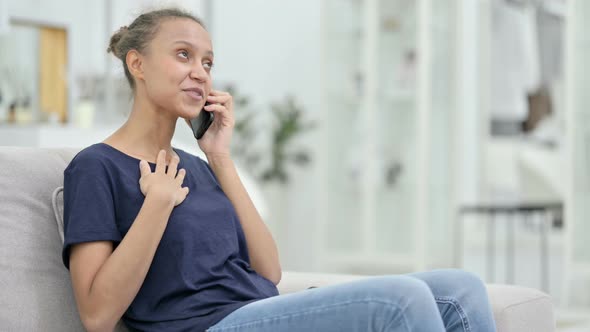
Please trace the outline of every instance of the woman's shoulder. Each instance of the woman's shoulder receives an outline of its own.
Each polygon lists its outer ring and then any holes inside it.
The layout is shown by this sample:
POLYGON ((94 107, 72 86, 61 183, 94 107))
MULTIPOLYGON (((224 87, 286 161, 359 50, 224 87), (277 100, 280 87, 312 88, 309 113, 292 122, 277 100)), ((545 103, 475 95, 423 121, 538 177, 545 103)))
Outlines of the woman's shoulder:
POLYGON ((85 170, 100 169, 105 169, 113 166, 112 156, 102 143, 97 143, 84 148, 77 153, 72 159, 68 165, 66 171, 70 170, 74 168, 84 168, 85 170))

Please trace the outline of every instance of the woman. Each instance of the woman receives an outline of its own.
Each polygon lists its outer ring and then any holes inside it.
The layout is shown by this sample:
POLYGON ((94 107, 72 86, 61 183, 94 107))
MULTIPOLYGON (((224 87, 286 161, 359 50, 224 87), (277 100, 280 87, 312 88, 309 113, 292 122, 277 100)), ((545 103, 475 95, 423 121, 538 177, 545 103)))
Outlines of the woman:
POLYGON ((176 9, 165 9, 142 14, 128 27, 124 27, 112 36, 108 50, 121 60, 134 95, 134 102, 127 122, 104 141, 86 148, 76 155, 64 172, 65 236, 63 259, 70 272, 78 309, 84 326, 90 331, 111 331, 121 317, 131 330, 153 331, 494 331, 494 324, 484 286, 477 277, 461 271, 445 270, 402 276, 375 277, 342 285, 317 288, 279 297, 276 287, 282 275, 275 241, 258 214, 238 176, 229 150, 234 122, 232 98, 228 93, 212 90, 211 69, 213 65, 213 53, 210 38, 202 23, 192 15, 176 9), (216 120, 197 143, 208 159, 208 164, 197 157, 170 146, 177 118, 191 119, 202 111, 213 112, 216 120))

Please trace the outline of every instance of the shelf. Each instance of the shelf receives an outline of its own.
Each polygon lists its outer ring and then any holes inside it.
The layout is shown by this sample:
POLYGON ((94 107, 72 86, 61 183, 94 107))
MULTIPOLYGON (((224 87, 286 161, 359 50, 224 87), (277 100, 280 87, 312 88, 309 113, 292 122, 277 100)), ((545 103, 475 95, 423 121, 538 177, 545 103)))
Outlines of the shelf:
MULTIPOLYGON (((438 94, 453 95, 449 88, 441 89, 433 83, 453 81, 452 67, 443 72, 436 70, 438 63, 450 63, 449 52, 439 52, 440 47, 452 48, 454 40, 450 9, 442 11, 443 18, 437 18, 443 25, 436 28, 436 41, 429 23, 435 12, 422 11, 412 2, 384 2, 380 3, 357 1, 362 10, 354 11, 348 3, 335 0, 325 0, 325 8, 337 7, 342 13, 323 12, 324 28, 321 42, 322 52, 322 111, 327 141, 323 143, 323 158, 321 167, 326 175, 322 194, 328 203, 323 205, 317 246, 325 253, 318 258, 324 268, 347 272, 407 272, 426 266, 429 247, 426 243, 439 229, 428 229, 429 225, 447 224, 446 211, 440 208, 440 193, 432 191, 433 184, 444 186, 444 193, 451 191, 445 168, 434 174, 431 162, 446 163, 437 152, 450 150, 447 143, 451 133, 448 112, 437 104, 438 94), (384 16, 393 18, 389 27, 395 31, 385 31, 374 22, 383 21, 384 16), (419 71, 418 61, 432 58, 427 71, 419 71), (420 21, 428 26, 427 32, 418 28, 420 21), (439 222, 435 224, 430 220, 434 211, 439 222), (401 174, 395 166, 402 163, 401 174), (350 27, 359 23, 358 29, 350 27)), ((451 249, 450 243, 443 247, 435 250, 447 251, 451 249)))

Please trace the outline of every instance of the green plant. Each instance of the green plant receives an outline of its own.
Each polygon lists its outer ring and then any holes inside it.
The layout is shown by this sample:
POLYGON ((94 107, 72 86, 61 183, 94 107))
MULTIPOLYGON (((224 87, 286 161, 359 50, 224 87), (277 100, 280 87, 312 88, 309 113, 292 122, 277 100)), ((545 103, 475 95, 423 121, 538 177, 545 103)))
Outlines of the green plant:
POLYGON ((235 125, 234 132, 235 138, 232 142, 232 154, 243 163, 247 170, 261 181, 266 182, 277 181, 281 183, 287 183, 289 179, 288 172, 288 167, 290 163, 300 166, 305 166, 311 162, 311 157, 307 150, 293 147, 294 140, 315 127, 315 123, 303 120, 304 114, 302 107, 298 105, 293 96, 288 96, 282 101, 271 104, 270 115, 272 122, 267 132, 256 130, 256 117, 267 115, 258 109, 255 114, 249 107, 249 98, 241 95, 233 85, 229 85, 224 88, 233 96, 235 112, 235 125), (269 134, 269 147, 265 149, 259 149, 255 143, 258 139, 258 133, 269 134))
POLYGON ((269 168, 262 172, 261 179, 265 181, 269 181, 276 180, 282 183, 288 182, 288 178, 287 167, 289 162, 302 166, 307 165, 311 160, 309 153, 303 149, 296 150, 290 149, 291 145, 295 138, 305 132, 315 127, 315 123, 303 121, 303 109, 297 104, 292 96, 287 96, 284 101, 272 104, 271 108, 274 121, 271 132, 271 149, 270 153, 271 159, 271 163, 269 168))

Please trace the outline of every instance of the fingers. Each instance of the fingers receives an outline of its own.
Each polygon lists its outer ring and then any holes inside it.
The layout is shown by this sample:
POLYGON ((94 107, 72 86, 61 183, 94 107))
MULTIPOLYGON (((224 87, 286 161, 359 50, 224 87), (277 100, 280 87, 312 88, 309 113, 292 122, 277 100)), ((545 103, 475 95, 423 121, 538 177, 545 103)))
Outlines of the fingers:
POLYGON ((152 172, 147 161, 143 160, 141 160, 139 164, 140 171, 141 177, 142 177, 152 172))
POLYGON ((225 105, 215 104, 211 104, 205 107, 206 112, 207 111, 214 112, 218 114, 220 116, 216 116, 214 121, 224 126, 225 127, 233 127, 235 122, 234 123, 234 118, 232 113, 231 112, 225 105))
POLYGON ((207 98, 207 102, 208 101, 211 103, 216 103, 225 104, 231 101, 232 100, 232 96, 228 94, 216 95, 209 94, 207 98))
POLYGON ((181 186, 184 180, 186 174, 186 170, 184 169, 180 169, 178 172, 178 174, 175 179, 177 184, 177 185, 181 186))
POLYGON ((175 206, 177 206, 183 202, 186 198, 189 192, 189 188, 188 187, 184 187, 180 189, 179 194, 180 192, 180 197, 177 197, 175 204, 175 206))
POLYGON ((218 96, 231 96, 228 92, 217 90, 211 90, 209 93, 209 95, 218 96))
POLYGON ((212 94, 208 95, 207 100, 210 104, 209 106, 214 105, 220 105, 226 108, 228 111, 233 112, 233 98, 232 96, 228 94, 218 95, 210 95, 212 94))
POLYGON ((227 111, 226 107, 224 105, 216 104, 210 104, 206 106, 205 105, 205 110, 213 112, 223 113, 223 112, 227 111))
POLYGON ((174 156, 171 160, 169 165, 168 166, 167 174, 171 177, 173 178, 176 177, 178 164, 179 164, 179 158, 178 156, 174 156))
MULTIPOLYGON (((170 161, 169 165, 166 166, 165 157, 166 153, 164 149, 159 151, 156 162, 156 167, 154 173, 163 173, 168 175, 173 178, 176 177, 180 160, 179 156, 173 156, 170 161)), ((139 164, 141 176, 147 175, 147 174, 151 173, 151 169, 149 166, 148 162, 144 160, 140 160, 139 164)))
POLYGON ((155 173, 164 173, 165 171, 166 166, 165 162, 166 152, 165 150, 160 150, 157 156, 156 164, 155 173))

